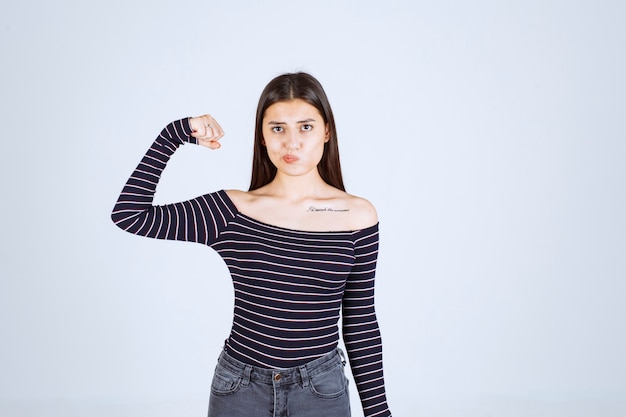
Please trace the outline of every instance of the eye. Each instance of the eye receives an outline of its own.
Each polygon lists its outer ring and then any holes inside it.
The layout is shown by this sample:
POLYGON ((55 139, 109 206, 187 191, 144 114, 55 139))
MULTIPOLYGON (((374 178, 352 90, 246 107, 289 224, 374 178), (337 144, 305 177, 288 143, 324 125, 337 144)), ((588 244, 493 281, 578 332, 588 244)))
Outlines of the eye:
POLYGON ((305 131, 309 131, 313 129, 313 126, 309 124, 305 124, 302 126, 302 130, 305 131))
POLYGON ((272 132, 277 133, 283 132, 283 127, 279 126, 275 126, 271 128, 272 132))

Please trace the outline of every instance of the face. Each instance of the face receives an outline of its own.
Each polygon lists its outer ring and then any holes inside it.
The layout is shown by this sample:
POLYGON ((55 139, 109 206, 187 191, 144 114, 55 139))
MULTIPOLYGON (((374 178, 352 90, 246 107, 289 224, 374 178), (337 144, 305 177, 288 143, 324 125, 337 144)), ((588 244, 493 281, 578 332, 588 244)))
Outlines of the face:
POLYGON ((262 131, 265 145, 270 159, 277 169, 278 173, 290 175, 303 175, 311 173, 317 174, 317 166, 323 155, 324 145, 329 139, 328 127, 319 111, 313 106, 301 99, 295 99, 290 101, 278 102, 268 107, 264 114, 262 131))

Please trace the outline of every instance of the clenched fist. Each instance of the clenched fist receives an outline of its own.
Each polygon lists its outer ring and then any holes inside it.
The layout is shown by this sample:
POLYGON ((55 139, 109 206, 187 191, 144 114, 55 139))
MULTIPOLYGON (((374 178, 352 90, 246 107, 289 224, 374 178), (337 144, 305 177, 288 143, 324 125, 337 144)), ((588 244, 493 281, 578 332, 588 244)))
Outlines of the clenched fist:
POLYGON ((221 147, 219 140, 224 136, 224 132, 218 122, 209 114, 206 114, 202 116, 189 118, 189 121, 192 131, 191 135, 197 139, 199 145, 205 146, 211 149, 218 149, 221 147))

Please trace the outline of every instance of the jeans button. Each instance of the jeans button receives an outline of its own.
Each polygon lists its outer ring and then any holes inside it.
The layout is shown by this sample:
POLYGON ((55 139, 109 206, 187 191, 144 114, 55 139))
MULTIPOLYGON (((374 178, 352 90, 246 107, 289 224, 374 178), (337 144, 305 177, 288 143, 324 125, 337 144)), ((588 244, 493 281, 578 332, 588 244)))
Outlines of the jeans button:
POLYGON ((281 374, 279 373, 275 375, 274 378, 275 381, 279 381, 281 378, 281 374))

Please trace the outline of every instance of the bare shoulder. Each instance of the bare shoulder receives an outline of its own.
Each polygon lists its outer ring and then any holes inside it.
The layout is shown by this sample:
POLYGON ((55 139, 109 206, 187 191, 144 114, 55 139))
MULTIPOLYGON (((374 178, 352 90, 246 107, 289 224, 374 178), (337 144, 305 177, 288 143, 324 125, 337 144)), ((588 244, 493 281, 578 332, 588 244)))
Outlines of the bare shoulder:
POLYGON ((233 202, 236 202, 236 200, 240 200, 245 199, 248 197, 249 193, 241 190, 231 189, 227 190, 225 190, 229 197, 233 202))
POLYGON ((378 223, 378 217, 377 212, 373 204, 364 198, 348 194, 346 194, 344 198, 347 206, 352 214, 350 217, 351 219, 351 229, 357 230, 373 226, 378 223))
POLYGON ((271 196, 259 189, 253 191, 231 190, 226 190, 226 192, 238 211, 256 218, 261 214, 270 210, 274 210, 271 206, 272 200, 271 196))
POLYGON ((249 192, 240 190, 228 189, 230 190, 225 190, 228 196, 239 211, 244 211, 250 204, 254 202, 255 196, 249 192))

